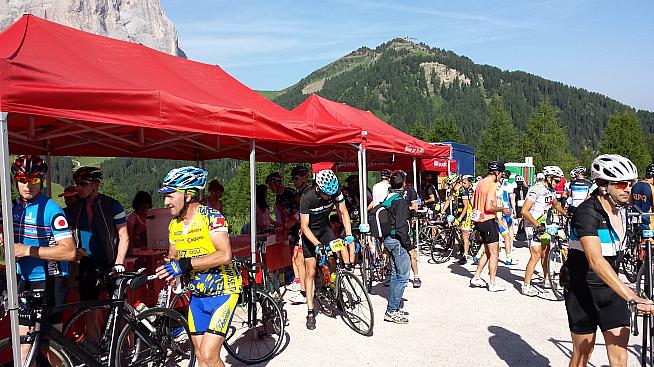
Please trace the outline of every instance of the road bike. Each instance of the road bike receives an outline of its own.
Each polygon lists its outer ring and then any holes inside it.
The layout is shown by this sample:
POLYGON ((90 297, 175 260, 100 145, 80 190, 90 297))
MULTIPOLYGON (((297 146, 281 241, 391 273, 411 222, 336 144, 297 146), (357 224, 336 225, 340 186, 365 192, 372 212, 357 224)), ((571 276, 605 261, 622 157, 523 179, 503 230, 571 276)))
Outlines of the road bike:
POLYGON ((546 225, 546 232, 550 237, 550 247, 547 260, 547 265, 546 274, 549 282, 550 288, 556 300, 563 300, 563 286, 561 283, 561 271, 566 260, 567 260, 569 248, 565 235, 562 236, 560 232, 563 231, 558 224, 546 225))
POLYGON ((332 241, 327 245, 321 245, 316 248, 316 254, 318 261, 315 282, 315 298, 324 314, 330 317, 340 313, 344 322, 353 330, 361 335, 372 336, 374 324, 374 313, 369 295, 361 281, 354 273, 345 269, 336 254, 347 248, 341 238, 332 241))

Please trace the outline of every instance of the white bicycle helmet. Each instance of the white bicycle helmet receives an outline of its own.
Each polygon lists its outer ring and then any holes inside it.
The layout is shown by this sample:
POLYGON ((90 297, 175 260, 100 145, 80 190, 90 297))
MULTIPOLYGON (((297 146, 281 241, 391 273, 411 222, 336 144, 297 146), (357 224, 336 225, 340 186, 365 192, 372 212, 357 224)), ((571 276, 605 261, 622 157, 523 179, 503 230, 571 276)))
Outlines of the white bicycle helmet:
POLYGON ((544 166, 543 169, 543 173, 545 176, 549 176, 562 177, 564 176, 563 172, 560 167, 556 166, 544 166))
POLYGON ((637 167, 628 159, 619 155, 609 154, 603 154, 594 159, 591 165, 591 177, 593 180, 600 179, 612 182, 625 181, 632 181, 638 179, 637 167))
POLYGON ((327 169, 319 171, 316 175, 315 181, 319 189, 324 193, 328 195, 334 195, 338 191, 339 185, 338 179, 333 171, 327 169))
POLYGON ((523 182, 525 181, 524 177, 523 177, 520 175, 516 175, 515 178, 515 182, 523 182))
POLYGON ((576 177, 581 174, 581 175, 585 175, 587 170, 586 169, 586 168, 582 166, 579 166, 575 168, 570 172, 571 177, 576 177))
POLYGON ((471 175, 463 175, 462 178, 462 180, 472 182, 473 180, 473 176, 471 175))

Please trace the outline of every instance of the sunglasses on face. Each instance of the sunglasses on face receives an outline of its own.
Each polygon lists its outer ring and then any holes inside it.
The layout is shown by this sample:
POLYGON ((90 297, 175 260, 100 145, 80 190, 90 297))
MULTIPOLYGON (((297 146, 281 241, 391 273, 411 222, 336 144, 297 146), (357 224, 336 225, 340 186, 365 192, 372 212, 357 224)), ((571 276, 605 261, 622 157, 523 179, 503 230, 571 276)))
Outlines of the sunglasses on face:
POLYGON ((561 181, 561 179, 559 178, 553 178, 552 181, 556 183, 560 183, 561 181))
POLYGON ((78 186, 86 186, 90 184, 90 182, 82 181, 78 181, 80 182, 75 182, 75 185, 78 186))
POLYGON ((30 184, 34 185, 39 183, 41 182, 41 178, 39 177, 19 177, 21 178, 16 178, 17 181, 24 184, 30 184))
POLYGON ((619 182, 613 182, 612 185, 617 188, 621 190, 626 190, 628 186, 629 187, 633 187, 633 186, 635 183, 635 181, 623 181, 619 182))

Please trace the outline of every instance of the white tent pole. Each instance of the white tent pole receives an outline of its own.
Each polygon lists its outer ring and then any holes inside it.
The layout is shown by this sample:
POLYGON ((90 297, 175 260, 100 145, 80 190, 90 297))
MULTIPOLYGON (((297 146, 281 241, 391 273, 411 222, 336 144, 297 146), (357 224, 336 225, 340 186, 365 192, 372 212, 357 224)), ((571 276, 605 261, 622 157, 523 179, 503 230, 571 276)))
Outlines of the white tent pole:
POLYGON ((363 217, 365 202, 363 178, 362 155, 362 145, 360 143, 357 155, 358 162, 358 167, 359 199, 359 203, 360 209, 359 211, 362 221, 363 217))
POLYGON ((2 192, 2 199, 3 227, 5 258, 8 301, 8 308, 11 324, 11 331, 14 367, 21 367, 21 353, 18 328, 18 306, 17 283, 17 276, 15 260, 12 206, 9 158, 8 137, 8 113, 4 112, 0 112, 0 148, 1 152, 0 163, 0 170, 2 174, 0 181, 0 188, 2 192))
POLYGON ((366 150, 364 146, 361 150, 362 154, 362 163, 361 167, 362 171, 362 192, 361 199, 363 204, 361 214, 360 212, 361 218, 361 224, 368 225, 367 201, 367 167, 366 150))
MULTIPOLYGON (((414 233, 416 240, 416 254, 417 260, 419 263, 420 259, 420 253, 419 224, 420 220, 416 220, 415 227, 415 233, 414 233)), ((417 159, 414 155, 413 160, 413 183, 416 193, 418 192, 417 171, 417 159)))
POLYGON ((52 190, 52 157, 49 149, 48 148, 47 157, 47 165, 48 169, 47 176, 47 192, 49 197, 52 198, 53 193, 52 190))
POLYGON ((250 226, 251 248, 251 254, 252 262, 255 263, 256 261, 256 247, 257 231, 256 200, 256 145, 254 140, 252 140, 249 161, 250 167, 250 198, 251 202, 250 209, 251 210, 250 217, 250 226))

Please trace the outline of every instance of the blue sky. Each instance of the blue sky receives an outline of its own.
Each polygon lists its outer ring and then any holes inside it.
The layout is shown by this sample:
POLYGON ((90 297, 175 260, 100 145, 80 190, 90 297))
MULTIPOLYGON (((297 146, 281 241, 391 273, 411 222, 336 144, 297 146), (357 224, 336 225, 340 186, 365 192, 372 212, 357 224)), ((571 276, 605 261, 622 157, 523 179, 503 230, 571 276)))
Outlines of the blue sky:
POLYGON ((636 108, 654 110, 654 1, 619 1, 426 1, 378 0, 356 1, 328 0, 317 1, 177 0, 161 0, 165 13, 176 23, 180 46, 191 59, 219 65, 251 88, 265 90, 277 90, 292 85, 311 72, 362 46, 374 47, 396 37, 409 36, 434 47, 446 49, 468 57, 477 63, 493 65, 508 70, 523 70, 550 79, 604 94, 636 108))

